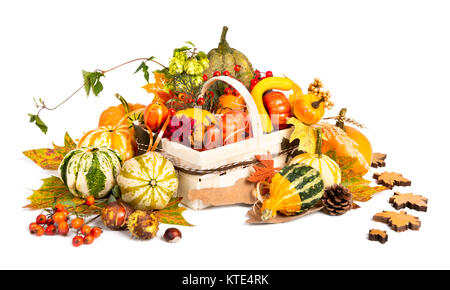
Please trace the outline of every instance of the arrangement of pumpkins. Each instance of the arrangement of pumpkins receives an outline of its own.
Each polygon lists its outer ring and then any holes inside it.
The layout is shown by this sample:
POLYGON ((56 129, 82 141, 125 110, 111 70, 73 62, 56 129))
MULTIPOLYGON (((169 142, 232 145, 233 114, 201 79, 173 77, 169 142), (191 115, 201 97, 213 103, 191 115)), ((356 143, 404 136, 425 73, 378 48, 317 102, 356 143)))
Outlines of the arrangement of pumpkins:
MULTIPOLYGON (((159 141, 152 142, 156 133, 158 141, 164 137, 174 142, 180 142, 196 150, 203 151, 238 142, 252 137, 245 99, 232 86, 221 88, 220 94, 215 95, 211 90, 207 96, 187 96, 183 93, 167 90, 156 91, 154 101, 148 105, 130 104, 120 95, 116 95, 122 104, 110 107, 101 113, 97 128, 86 133, 79 141, 77 148, 66 155, 59 168, 61 178, 75 196, 104 198, 116 184, 120 189, 122 200, 137 210, 163 209, 178 189, 178 180, 172 163, 160 154, 154 151, 159 141), (150 135, 149 152, 137 156, 137 147, 134 131, 134 125, 145 127, 150 135), (184 100, 175 107, 171 101, 180 97, 184 100), (186 136, 179 136, 180 126, 190 127, 180 132, 186 136)), ((361 173, 367 172, 372 159, 372 150, 369 140, 355 128, 345 125, 345 109, 340 112, 336 125, 319 121, 323 118, 325 111, 333 106, 329 92, 323 92, 321 80, 315 79, 305 95, 300 87, 287 77, 275 77, 268 71, 263 78, 259 71, 254 71, 251 63, 244 54, 230 47, 226 39, 228 27, 224 27, 218 48, 211 50, 208 54, 209 67, 204 71, 203 80, 219 75, 234 77, 245 85, 249 90, 258 110, 265 133, 287 128, 289 118, 296 118, 306 126, 316 127, 315 152, 305 152, 297 156, 271 179, 269 197, 261 204, 262 219, 266 220, 280 213, 287 215, 297 214, 314 206, 322 196, 325 188, 341 182, 341 172, 338 164, 326 154, 332 150, 339 157, 350 157, 356 160, 351 170, 361 173), (288 91, 293 91, 289 96, 284 95, 288 91)), ((164 77, 158 72, 160 79, 164 77)))

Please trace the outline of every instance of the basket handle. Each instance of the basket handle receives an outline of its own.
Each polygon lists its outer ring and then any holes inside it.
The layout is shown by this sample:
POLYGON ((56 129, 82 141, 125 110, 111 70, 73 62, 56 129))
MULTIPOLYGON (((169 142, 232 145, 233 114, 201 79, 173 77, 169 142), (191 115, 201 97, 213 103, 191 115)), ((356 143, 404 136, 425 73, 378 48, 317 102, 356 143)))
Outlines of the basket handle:
POLYGON ((250 121, 253 135, 258 141, 263 134, 261 119, 259 116, 259 112, 254 101, 252 96, 245 86, 242 83, 235 79, 227 76, 218 76, 208 79, 204 84, 200 94, 204 97, 208 90, 211 85, 218 81, 222 81, 234 87, 240 94, 244 99, 246 103, 248 111, 248 114, 250 121))

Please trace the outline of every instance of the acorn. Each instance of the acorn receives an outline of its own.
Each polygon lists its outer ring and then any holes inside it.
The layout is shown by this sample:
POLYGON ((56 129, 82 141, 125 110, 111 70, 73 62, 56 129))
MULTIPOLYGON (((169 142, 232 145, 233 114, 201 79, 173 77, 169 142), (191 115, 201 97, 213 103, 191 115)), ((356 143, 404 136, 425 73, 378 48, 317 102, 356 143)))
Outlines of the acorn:
POLYGON ((114 202, 108 203, 102 211, 101 216, 104 225, 113 230, 123 230, 126 228, 127 222, 129 215, 133 212, 133 208, 127 204, 121 201, 116 201, 114 202))
POLYGON ((133 236, 134 237, 141 240, 146 240, 151 239, 155 237, 158 231, 159 222, 157 217, 154 212, 148 211, 136 210, 129 216, 127 224, 128 225, 128 229, 133 236))

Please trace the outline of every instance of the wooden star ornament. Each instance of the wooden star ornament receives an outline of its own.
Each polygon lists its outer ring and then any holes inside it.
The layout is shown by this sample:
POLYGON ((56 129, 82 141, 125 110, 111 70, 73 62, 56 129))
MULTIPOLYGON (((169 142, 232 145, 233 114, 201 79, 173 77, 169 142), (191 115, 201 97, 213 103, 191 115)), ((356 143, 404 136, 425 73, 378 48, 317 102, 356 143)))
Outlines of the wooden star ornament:
POLYGON ((389 199, 389 201, 393 206, 394 208, 398 210, 407 207, 414 210, 426 212, 427 210, 427 205, 428 199, 420 195, 415 195, 411 193, 407 193, 403 194, 396 192, 395 192, 393 196, 389 199))

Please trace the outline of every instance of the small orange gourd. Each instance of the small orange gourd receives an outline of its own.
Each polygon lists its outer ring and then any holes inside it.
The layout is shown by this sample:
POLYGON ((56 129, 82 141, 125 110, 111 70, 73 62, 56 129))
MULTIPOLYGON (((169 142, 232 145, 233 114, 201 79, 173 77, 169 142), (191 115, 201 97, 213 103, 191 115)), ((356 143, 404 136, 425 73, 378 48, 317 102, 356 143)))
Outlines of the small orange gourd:
POLYGON ((100 116, 98 125, 99 127, 106 126, 113 126, 118 125, 121 120, 127 115, 131 112, 141 108, 145 108, 145 105, 141 104, 129 104, 123 97, 118 94, 114 95, 118 98, 121 104, 117 106, 112 106, 103 111, 100 116))

